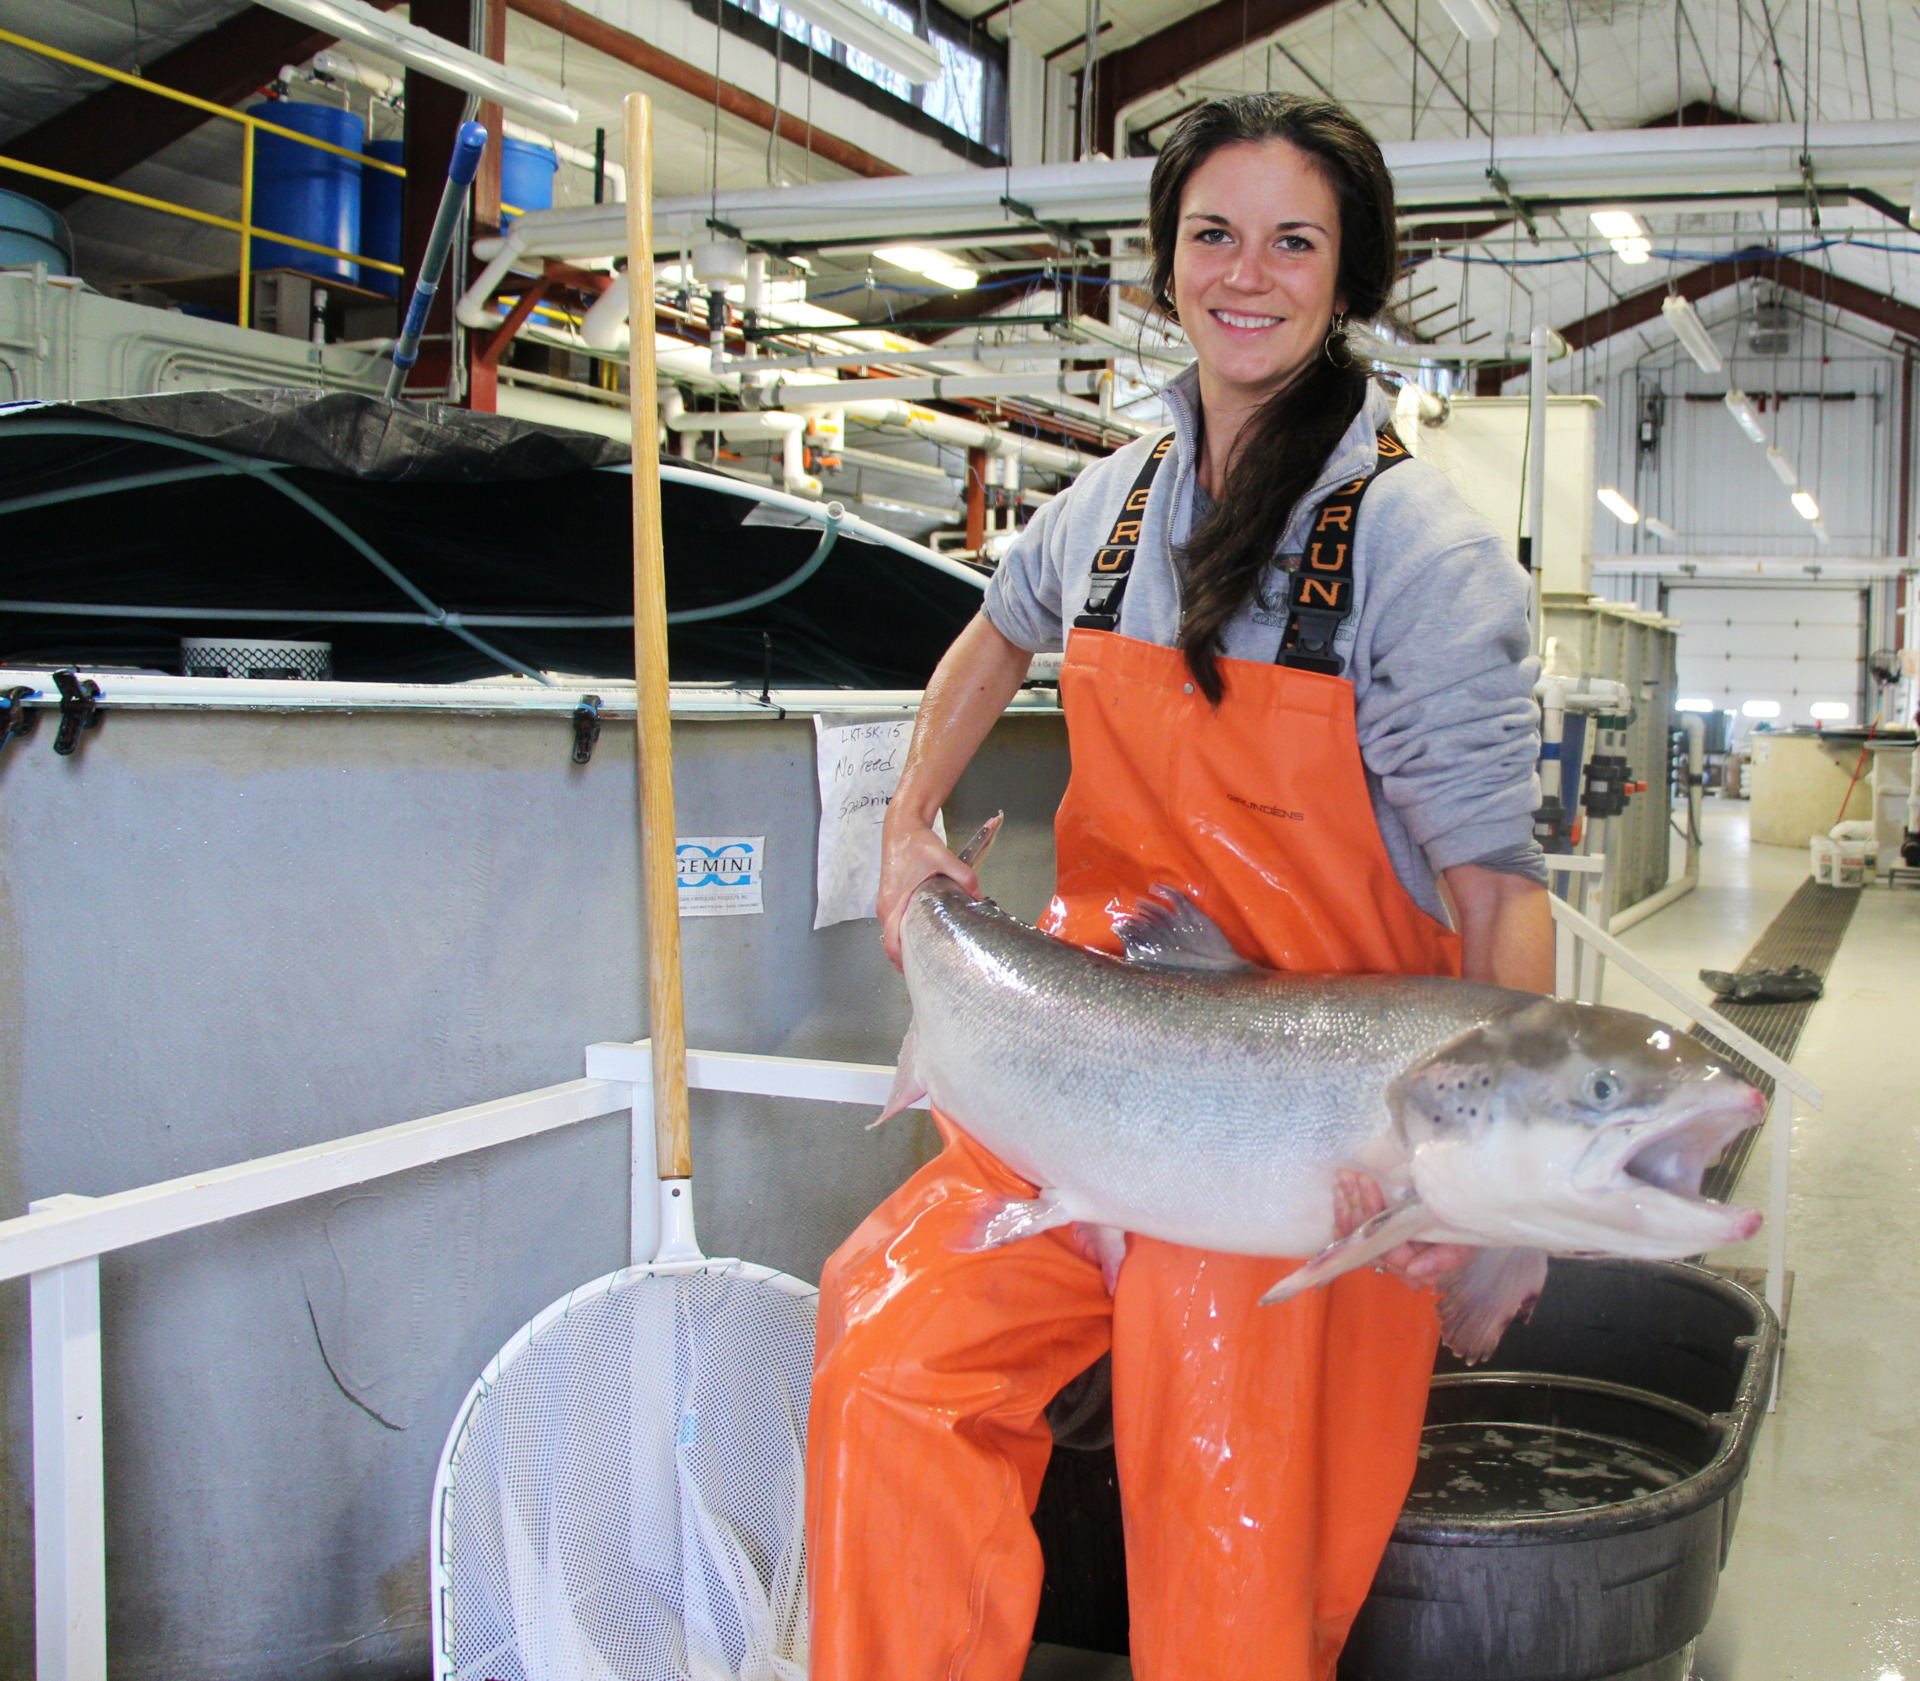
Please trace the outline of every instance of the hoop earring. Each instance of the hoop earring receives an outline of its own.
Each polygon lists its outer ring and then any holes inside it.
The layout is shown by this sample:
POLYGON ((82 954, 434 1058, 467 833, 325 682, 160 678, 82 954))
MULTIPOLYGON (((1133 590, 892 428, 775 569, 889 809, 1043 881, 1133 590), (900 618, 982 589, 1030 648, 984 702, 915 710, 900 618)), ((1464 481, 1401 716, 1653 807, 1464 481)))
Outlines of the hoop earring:
POLYGON ((1338 368, 1352 367, 1352 359, 1347 353, 1346 339, 1347 317, 1345 311, 1334 313, 1323 347, 1324 354, 1329 363, 1338 368), (1336 341, 1341 353, 1336 356, 1335 351, 1336 341))

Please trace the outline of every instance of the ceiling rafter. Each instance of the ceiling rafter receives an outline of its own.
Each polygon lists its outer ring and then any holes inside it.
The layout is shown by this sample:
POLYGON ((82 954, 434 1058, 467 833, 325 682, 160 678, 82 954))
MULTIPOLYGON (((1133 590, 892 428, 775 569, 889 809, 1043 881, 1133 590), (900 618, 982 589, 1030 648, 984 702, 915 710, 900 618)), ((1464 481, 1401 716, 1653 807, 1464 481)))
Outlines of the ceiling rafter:
POLYGON ((1178 83, 1183 78, 1325 9, 1332 0, 1217 0, 1142 39, 1096 59, 1092 72, 1094 121, 1090 129, 1101 149, 1119 157, 1126 155, 1115 125, 1125 108, 1178 83))
MULTIPOLYGON (((1660 314, 1663 301, 1670 292, 1696 302, 1748 279, 1760 279, 1872 322, 1916 344, 1920 344, 1920 307, 1795 258, 1767 251, 1752 251, 1704 264, 1665 282, 1631 294, 1558 330, 1572 349, 1589 348, 1644 325, 1660 314)), ((1476 387, 1480 395, 1497 395, 1504 381, 1526 367, 1524 361, 1484 365, 1479 369, 1476 387)))

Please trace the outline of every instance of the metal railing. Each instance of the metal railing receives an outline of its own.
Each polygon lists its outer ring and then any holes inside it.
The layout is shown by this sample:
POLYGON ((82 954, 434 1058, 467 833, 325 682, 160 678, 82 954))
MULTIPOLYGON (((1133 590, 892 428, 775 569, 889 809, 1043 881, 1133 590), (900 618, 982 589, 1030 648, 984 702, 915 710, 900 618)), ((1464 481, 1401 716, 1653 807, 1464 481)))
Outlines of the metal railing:
POLYGON ((351 160, 364 168, 405 178, 404 167, 300 133, 244 111, 238 111, 156 83, 2 28, 0 42, 240 125, 242 131, 241 218, 235 219, 0 154, 0 168, 237 233, 241 239, 238 273, 238 325, 249 326, 253 238, 257 236, 316 254, 354 262, 377 271, 404 277, 402 265, 310 241, 259 225, 253 218, 255 139, 260 131, 351 160))
MULTIPOLYGON (((29 1277, 30 1311, 37 1681, 106 1681, 105 1507, 99 1257, 103 1254, 624 1111, 629 1113, 629 1252, 632 1265, 650 1260, 659 1216, 649 1043, 589 1045, 580 1079, 105 1196, 62 1195, 35 1200, 26 1215, 0 1222, 0 1280, 29 1277)), ((1785 1261, 1786 1179, 1792 1091, 1819 1108, 1820 1090, 1732 1024, 1659 975, 1571 906, 1555 899, 1557 941, 1590 945, 1776 1078, 1768 1297, 1776 1308, 1785 1261)), ((895 1073, 887 1066, 737 1053, 689 1051, 686 1078, 693 1089, 882 1107, 895 1073)))

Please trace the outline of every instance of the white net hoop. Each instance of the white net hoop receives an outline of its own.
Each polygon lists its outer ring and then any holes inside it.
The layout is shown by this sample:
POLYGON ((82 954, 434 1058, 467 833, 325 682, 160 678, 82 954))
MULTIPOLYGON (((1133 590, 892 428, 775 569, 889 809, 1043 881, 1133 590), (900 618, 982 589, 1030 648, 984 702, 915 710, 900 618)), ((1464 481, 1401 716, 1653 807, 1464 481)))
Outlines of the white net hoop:
POLYGON ((430 1537, 434 1681, 804 1681, 808 1665, 802 1486, 818 1291, 797 1279, 738 1261, 715 1260, 696 1267, 629 1267, 570 1293, 516 1333, 475 1384, 445 1445, 434 1489, 430 1537))

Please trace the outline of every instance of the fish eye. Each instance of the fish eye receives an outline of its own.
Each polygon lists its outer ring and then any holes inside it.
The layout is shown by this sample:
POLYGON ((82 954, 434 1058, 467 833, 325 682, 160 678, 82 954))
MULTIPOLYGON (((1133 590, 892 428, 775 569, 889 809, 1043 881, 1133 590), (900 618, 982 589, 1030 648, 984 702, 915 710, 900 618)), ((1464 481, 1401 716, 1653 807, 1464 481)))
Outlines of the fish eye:
POLYGON ((1594 1107, 1603 1109, 1612 1107, 1625 1093, 1625 1083, 1618 1075, 1606 1070, 1595 1069, 1589 1072, 1584 1082, 1583 1091, 1586 1101, 1594 1107))

